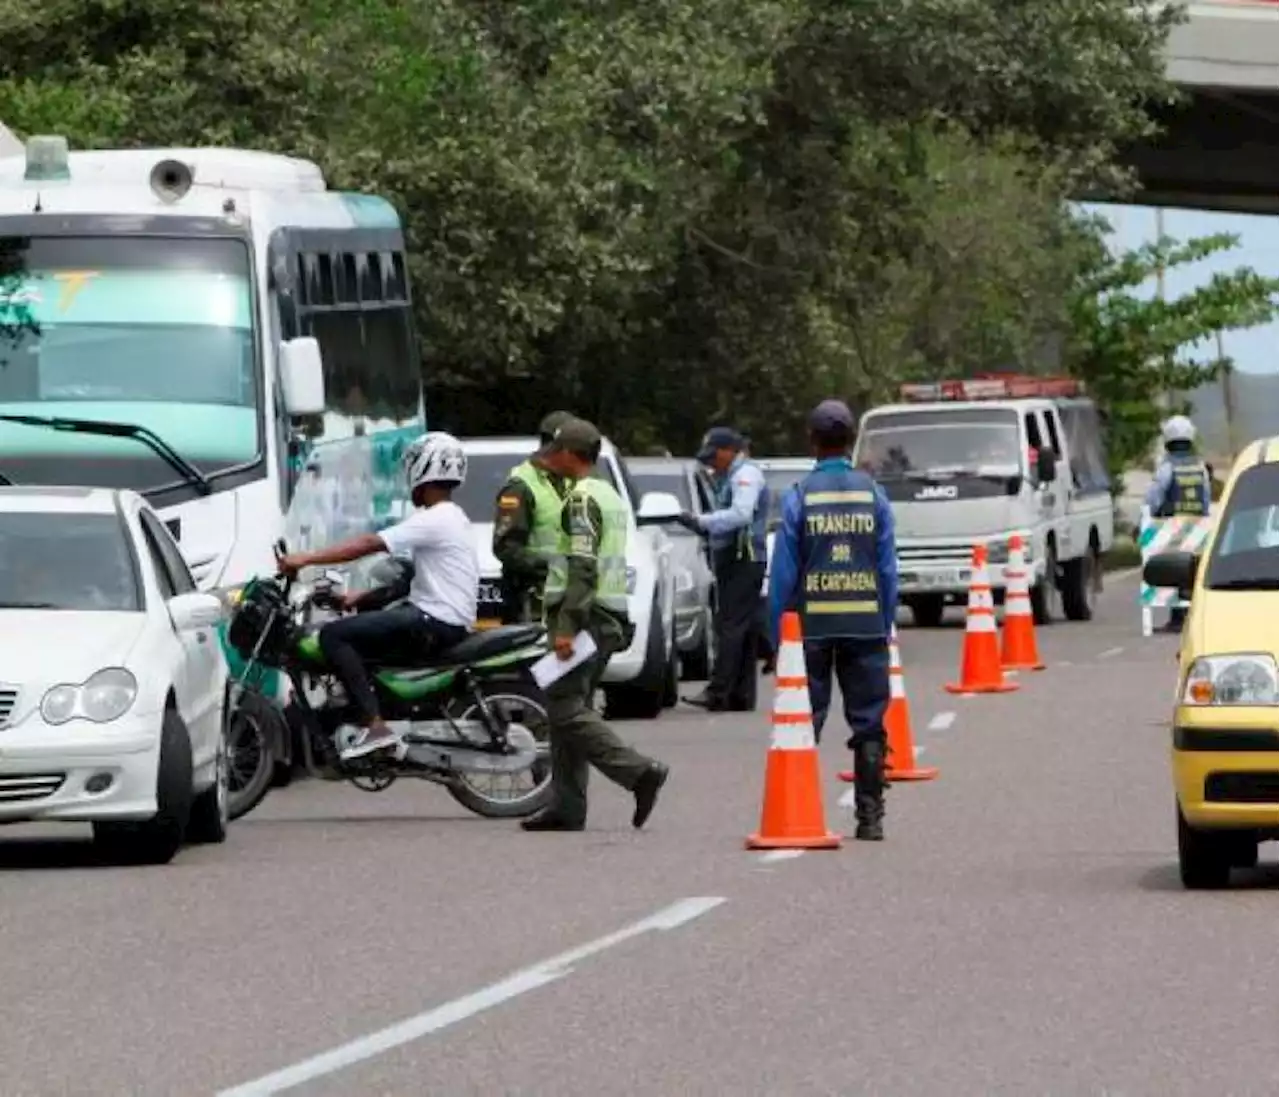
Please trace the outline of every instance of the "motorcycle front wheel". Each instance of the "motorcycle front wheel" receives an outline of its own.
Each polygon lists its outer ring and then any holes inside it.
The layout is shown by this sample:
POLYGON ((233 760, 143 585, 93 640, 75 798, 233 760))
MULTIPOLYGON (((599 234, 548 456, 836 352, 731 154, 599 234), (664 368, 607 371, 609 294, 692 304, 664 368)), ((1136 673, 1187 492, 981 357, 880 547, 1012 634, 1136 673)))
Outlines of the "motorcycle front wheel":
MULTIPOLYGON (((489 708, 509 723, 524 726, 538 742, 538 752, 532 765, 522 772, 510 774, 462 774, 445 786, 457 802, 474 813, 486 818, 521 818, 530 816, 548 805, 552 793, 548 717, 545 697, 532 681, 512 678, 488 680, 481 688, 489 708)), ((460 698, 450 706, 449 713, 456 720, 477 720, 481 718, 478 703, 469 698, 460 698)))

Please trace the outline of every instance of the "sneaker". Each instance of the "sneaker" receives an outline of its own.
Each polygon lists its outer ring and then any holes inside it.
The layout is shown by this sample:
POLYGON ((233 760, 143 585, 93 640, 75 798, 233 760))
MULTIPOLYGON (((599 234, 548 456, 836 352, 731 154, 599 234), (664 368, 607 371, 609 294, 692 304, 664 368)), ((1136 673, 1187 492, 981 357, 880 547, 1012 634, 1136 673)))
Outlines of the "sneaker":
POLYGON ((360 758, 381 750, 393 749, 399 745, 399 737, 393 732, 388 729, 380 731, 367 728, 362 730, 357 738, 346 748, 340 754, 340 758, 345 761, 360 758))

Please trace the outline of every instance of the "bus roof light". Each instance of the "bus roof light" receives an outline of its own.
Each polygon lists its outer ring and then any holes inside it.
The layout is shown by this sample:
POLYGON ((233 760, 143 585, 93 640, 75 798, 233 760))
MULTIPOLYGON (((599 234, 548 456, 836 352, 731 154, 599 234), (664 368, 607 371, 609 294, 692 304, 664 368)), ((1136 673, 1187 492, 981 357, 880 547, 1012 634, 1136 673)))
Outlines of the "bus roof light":
POLYGON ((26 165, 24 175, 24 180, 41 182, 70 180, 68 142, 64 136, 53 135, 31 136, 26 143, 26 165))

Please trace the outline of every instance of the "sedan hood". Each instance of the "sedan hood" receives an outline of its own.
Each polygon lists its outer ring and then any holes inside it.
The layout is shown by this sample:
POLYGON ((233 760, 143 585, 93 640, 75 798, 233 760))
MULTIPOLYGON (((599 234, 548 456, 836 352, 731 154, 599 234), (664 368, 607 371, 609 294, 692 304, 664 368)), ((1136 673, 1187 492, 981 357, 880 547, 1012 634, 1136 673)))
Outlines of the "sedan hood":
POLYGON ((146 614, 139 612, 115 612, 0 609, 0 681, 10 685, 44 687, 63 682, 78 683, 105 667, 124 665, 146 624, 146 614))

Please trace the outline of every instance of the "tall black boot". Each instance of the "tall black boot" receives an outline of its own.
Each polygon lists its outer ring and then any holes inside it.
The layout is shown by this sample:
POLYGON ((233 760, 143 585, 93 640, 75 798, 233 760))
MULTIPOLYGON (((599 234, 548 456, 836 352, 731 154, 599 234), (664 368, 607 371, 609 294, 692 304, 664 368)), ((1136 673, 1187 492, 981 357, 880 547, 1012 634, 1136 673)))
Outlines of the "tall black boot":
POLYGON ((855 777, 855 806, 857 825, 854 837, 859 840, 880 841, 884 838, 883 828, 885 776, 885 743, 878 739, 860 740, 854 747, 855 777))

